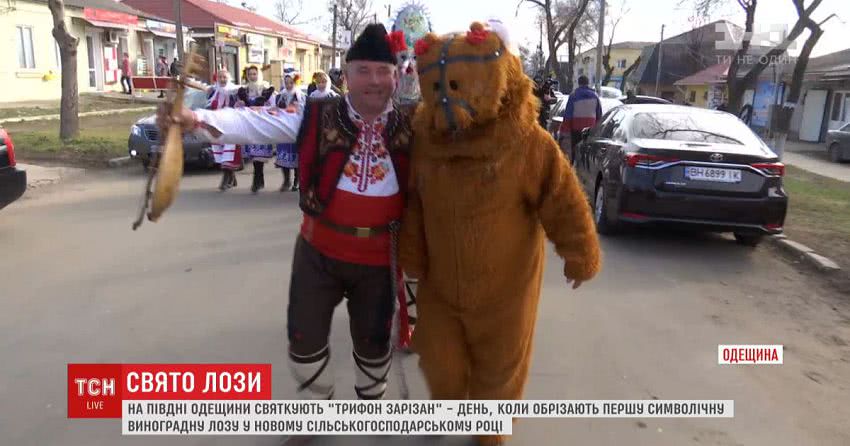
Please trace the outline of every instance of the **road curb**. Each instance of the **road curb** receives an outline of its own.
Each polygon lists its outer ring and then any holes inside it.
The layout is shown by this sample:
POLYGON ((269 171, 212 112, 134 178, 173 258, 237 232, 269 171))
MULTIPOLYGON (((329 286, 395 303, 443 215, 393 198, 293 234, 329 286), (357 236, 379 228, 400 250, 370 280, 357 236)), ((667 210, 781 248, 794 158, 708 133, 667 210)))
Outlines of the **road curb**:
MULTIPOLYGON (((157 110, 155 106, 144 106, 142 107, 128 108, 108 110, 101 110, 79 113, 78 117, 97 116, 102 116, 114 114, 157 110)), ((0 119, 0 124, 5 123, 19 123, 46 120, 60 120, 60 114, 53 114, 51 115, 41 115, 22 117, 16 117, 0 119)))
POLYGON ((125 167, 131 164, 132 159, 129 155, 124 157, 120 157, 111 159, 108 162, 108 166, 112 168, 116 168, 125 167))
POLYGON ((783 235, 778 236, 772 236, 768 238, 772 243, 795 260, 802 260, 822 272, 828 273, 841 270, 840 266, 832 260, 816 253, 813 249, 807 246, 789 239, 783 235))

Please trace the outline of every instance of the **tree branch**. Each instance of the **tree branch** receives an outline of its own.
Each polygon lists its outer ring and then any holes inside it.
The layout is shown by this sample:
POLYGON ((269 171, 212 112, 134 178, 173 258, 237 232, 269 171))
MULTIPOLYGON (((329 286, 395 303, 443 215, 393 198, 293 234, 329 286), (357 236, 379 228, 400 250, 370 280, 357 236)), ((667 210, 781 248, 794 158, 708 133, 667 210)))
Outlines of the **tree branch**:
POLYGON ((525 2, 527 2, 532 3, 537 5, 541 8, 545 10, 546 9, 548 9, 546 5, 540 1, 538 0, 520 0, 520 3, 525 2))

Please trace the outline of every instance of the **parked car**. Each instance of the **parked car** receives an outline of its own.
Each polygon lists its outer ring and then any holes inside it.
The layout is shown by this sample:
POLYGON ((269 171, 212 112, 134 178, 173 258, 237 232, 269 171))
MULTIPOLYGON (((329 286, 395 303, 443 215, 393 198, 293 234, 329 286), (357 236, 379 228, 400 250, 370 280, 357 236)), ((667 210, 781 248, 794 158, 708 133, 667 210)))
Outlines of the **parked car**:
POLYGON ((0 209, 2 209, 22 196, 26 189, 27 182, 25 171, 17 168, 16 164, 14 144, 10 135, 0 126, 0 209))
POLYGON ((672 102, 666 99, 658 97, 642 95, 636 95, 630 100, 628 96, 622 96, 617 99, 626 104, 672 104, 672 102))
POLYGON ((777 156, 744 124, 733 115, 723 112, 676 105, 642 105, 622 105, 609 111, 597 125, 583 131, 583 140, 578 146, 575 165, 581 182, 592 204, 597 230, 604 234, 615 232, 621 223, 665 223, 682 224, 719 232, 733 232, 738 243, 754 246, 760 242, 764 235, 782 233, 788 201, 782 180, 785 168, 777 156))
POLYGON ((623 92, 618 88, 605 86, 601 86, 601 92, 600 97, 610 99, 617 99, 623 96, 623 92))
MULTIPOLYGON (((162 137, 156 124, 156 115, 151 115, 137 121, 131 128, 128 143, 128 150, 131 157, 142 162, 146 169, 151 163, 151 153, 159 151, 162 137)), ((208 168, 213 167, 215 164, 210 142, 199 136, 188 133, 183 136, 184 158, 186 163, 208 168)), ((207 101, 205 92, 192 89, 185 92, 184 105, 192 109, 197 109, 205 107, 207 101)))
POLYGON ((827 132, 826 145, 830 159, 834 162, 850 161, 850 123, 848 123, 836 130, 831 130, 827 132))

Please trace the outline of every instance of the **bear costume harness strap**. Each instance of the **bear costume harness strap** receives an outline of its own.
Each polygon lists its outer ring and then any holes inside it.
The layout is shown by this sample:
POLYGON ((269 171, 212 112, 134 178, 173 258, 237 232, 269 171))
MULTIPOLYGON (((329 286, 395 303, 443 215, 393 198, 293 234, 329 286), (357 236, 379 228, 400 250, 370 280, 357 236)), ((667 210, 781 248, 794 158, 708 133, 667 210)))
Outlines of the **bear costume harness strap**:
POLYGON ((440 68, 440 81, 437 85, 441 98, 440 100, 450 128, 454 131, 457 129, 456 118, 451 106, 456 105, 462 107, 474 117, 477 113, 473 107, 466 101, 462 99, 452 98, 448 95, 447 87, 450 83, 447 79, 447 65, 459 62, 476 62, 485 63, 497 59, 503 55, 506 51, 503 43, 498 50, 490 54, 481 56, 468 54, 464 55, 457 55, 449 57, 448 53, 450 45, 453 40, 449 39, 443 45, 441 49, 440 60, 425 66, 419 70, 420 76, 430 70, 436 68, 440 68))

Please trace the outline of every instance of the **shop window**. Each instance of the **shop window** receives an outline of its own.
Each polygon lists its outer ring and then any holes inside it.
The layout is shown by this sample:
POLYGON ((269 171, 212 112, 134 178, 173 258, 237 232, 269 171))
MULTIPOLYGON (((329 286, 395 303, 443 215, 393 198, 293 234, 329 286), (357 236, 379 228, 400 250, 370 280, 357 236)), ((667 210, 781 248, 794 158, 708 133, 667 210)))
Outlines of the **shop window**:
POLYGON ((696 92, 695 90, 691 90, 690 92, 689 99, 688 101, 692 103, 696 101, 696 92))
POLYGON ((19 62, 19 68, 26 69, 35 69, 33 43, 32 28, 28 26, 16 26, 17 40, 17 47, 19 62))

